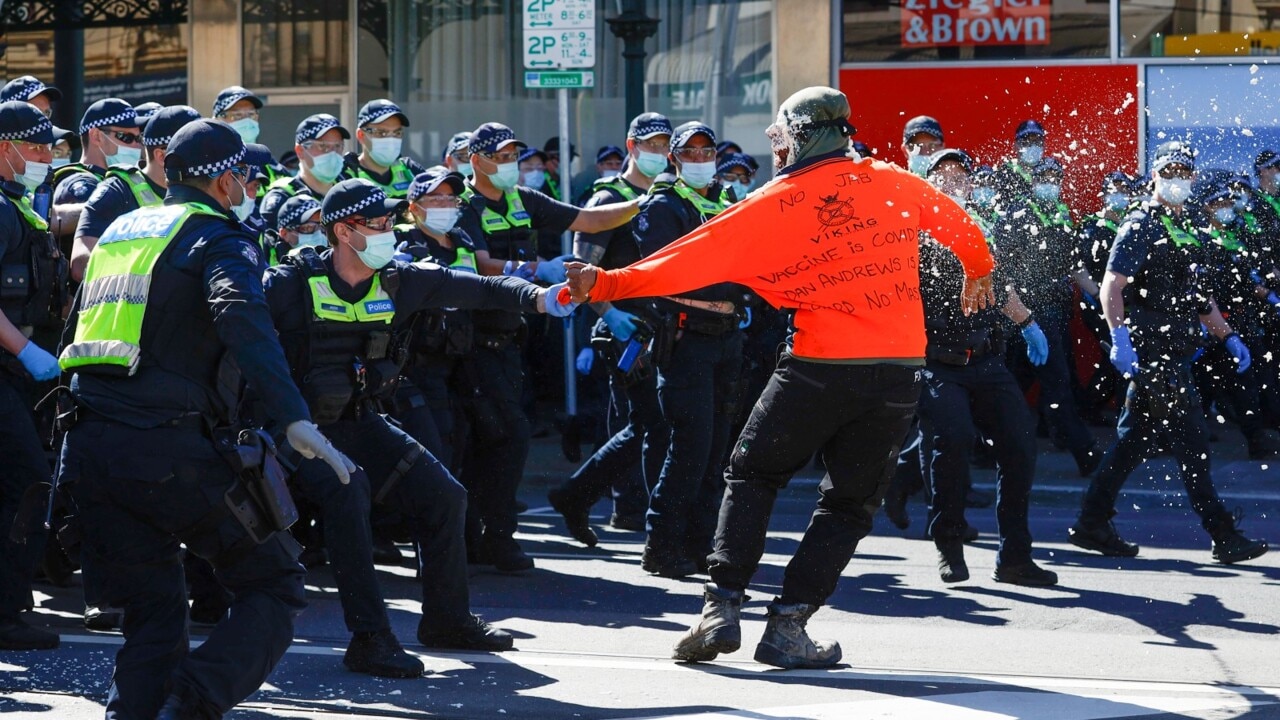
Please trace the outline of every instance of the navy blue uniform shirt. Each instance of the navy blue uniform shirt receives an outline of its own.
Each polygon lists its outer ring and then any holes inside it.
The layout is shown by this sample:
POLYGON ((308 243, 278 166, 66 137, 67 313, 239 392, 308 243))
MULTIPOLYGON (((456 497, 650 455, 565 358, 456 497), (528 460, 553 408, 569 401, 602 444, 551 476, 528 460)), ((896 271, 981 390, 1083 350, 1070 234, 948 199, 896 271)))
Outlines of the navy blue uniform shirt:
MULTIPOLYGON (((79 222, 75 234, 76 238, 88 237, 99 238, 109 225, 117 218, 140 207, 137 200, 127 183, 115 176, 110 176, 98 183, 82 209, 79 222)), ((165 197, 166 190, 147 177, 146 181, 158 198, 165 197)))

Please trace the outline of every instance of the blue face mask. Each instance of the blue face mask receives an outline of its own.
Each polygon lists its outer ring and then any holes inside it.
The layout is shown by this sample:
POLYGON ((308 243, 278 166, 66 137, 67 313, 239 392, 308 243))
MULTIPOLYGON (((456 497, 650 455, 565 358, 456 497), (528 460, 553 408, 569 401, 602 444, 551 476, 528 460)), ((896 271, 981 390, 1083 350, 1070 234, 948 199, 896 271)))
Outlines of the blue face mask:
POLYGON ((131 167, 136 166, 142 157, 142 153, 141 149, 118 145, 115 153, 106 156, 106 161, 109 166, 121 165, 131 167))
POLYGON ((1234 207, 1226 207, 1213 210, 1214 217, 1220 224, 1227 225, 1233 223, 1236 219, 1237 216, 1234 207))
POLYGON ((365 236, 366 244, 366 249, 356 251, 359 258, 367 267, 376 270, 380 269, 390 263, 395 253, 396 239, 395 233, 391 231, 365 236))
POLYGON ((490 180, 497 189, 504 192, 515 187, 519 181, 520 177, 520 173, 518 163, 514 162, 498 164, 495 173, 487 174, 490 180))
POLYGON ((683 163, 680 168, 680 176, 691 188, 700 189, 706 187, 715 176, 716 166, 715 161, 709 162, 693 162, 683 163))
POLYGON ((927 171, 931 156, 921 153, 908 156, 908 170, 912 173, 918 176, 925 177, 927 171))
POLYGON ((1127 207, 1129 203, 1129 199, 1127 195, 1123 193, 1109 193, 1104 196, 1104 201, 1106 208, 1114 212, 1123 212, 1127 207))
POLYGON ((732 190, 737 202, 745 198, 750 188, 749 184, 739 181, 733 181, 725 185, 732 190))
POLYGON ((328 152, 312 158, 313 162, 311 173, 318 180, 323 183, 331 183, 335 181, 342 170, 343 158, 338 152, 328 152))
POLYGON ((976 187, 971 191, 969 199, 972 204, 983 207, 989 207, 994 204, 996 193, 995 189, 987 187, 976 187))
POLYGON ((1030 145, 1032 146, 1021 147, 1018 151, 1020 161, 1023 165, 1030 166, 1037 164, 1043 159, 1043 147, 1039 145, 1030 145))
POLYGON ((648 177, 653 178, 665 171, 668 164, 667 156, 659 153, 648 152, 640 150, 636 159, 637 166, 641 173, 648 177))
POLYGON ((1037 199, 1047 202, 1056 202, 1060 196, 1060 186, 1055 183, 1037 183, 1033 185, 1033 193, 1037 199))

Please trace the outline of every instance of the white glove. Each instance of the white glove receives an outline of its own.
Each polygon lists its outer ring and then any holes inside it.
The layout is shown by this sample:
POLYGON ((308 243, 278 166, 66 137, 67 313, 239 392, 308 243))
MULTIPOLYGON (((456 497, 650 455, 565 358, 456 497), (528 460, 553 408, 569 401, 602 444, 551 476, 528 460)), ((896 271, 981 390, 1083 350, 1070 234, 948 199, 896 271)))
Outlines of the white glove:
POLYGON ((309 421, 295 421, 286 428, 286 437, 291 446, 298 451, 306 459, 319 458, 328 464, 334 471, 343 485, 350 483, 350 475, 358 469, 353 462, 333 446, 329 440, 321 433, 316 425, 309 421))

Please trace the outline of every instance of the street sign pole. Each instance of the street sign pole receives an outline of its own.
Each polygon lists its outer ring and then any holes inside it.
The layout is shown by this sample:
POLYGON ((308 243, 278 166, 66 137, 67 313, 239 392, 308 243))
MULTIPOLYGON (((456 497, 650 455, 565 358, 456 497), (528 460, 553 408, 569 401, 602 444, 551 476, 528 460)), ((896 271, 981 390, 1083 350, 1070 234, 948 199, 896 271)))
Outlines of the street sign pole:
MULTIPOLYGON (((559 137, 560 161, 558 166, 560 187, 562 191, 562 200, 571 201, 571 166, 572 154, 569 142, 569 90, 566 88, 556 89, 559 120, 559 137)), ((577 409, 576 364, 574 322, 571 315, 564 321, 564 338, 566 406, 566 412, 572 422, 576 422, 577 409)), ((567 230, 562 236, 561 251, 564 256, 572 253, 572 234, 567 230)), ((583 312, 591 312, 584 308, 583 312)))
MULTIPOLYGON (((558 108, 560 160, 558 167, 562 201, 572 202, 571 170, 572 154, 569 138, 569 89, 594 86, 595 34, 595 0, 527 0, 524 4, 523 62, 525 69, 525 88, 555 88, 558 108)), ((577 409, 575 340, 572 317, 564 321, 565 397, 569 425, 576 422, 577 409)), ((567 231, 563 234, 561 245, 562 255, 572 254, 572 235, 567 231)))

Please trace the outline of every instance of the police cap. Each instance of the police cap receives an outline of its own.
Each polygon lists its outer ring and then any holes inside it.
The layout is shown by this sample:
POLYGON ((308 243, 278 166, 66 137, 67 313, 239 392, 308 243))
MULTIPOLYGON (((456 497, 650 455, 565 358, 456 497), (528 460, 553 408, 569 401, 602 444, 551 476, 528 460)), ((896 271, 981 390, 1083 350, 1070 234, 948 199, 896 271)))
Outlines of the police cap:
POLYGON ((329 190, 322 202, 322 224, 329 226, 355 216, 366 218, 384 217, 401 211, 407 207, 407 202, 403 200, 389 199, 383 189, 370 181, 359 177, 342 181, 329 190))
POLYGON ((0 141, 19 141, 40 144, 52 144, 54 140, 53 126, 47 117, 36 107, 24 101, 13 100, 0 103, 0 141))
POLYGON ((1028 119, 1022 122, 1017 127, 1015 133, 1015 140, 1021 140, 1030 136, 1038 136, 1042 138, 1046 135, 1045 131, 1038 121, 1028 119))
POLYGON ((406 128, 410 125, 408 117, 399 106, 387 99, 375 99, 365 104, 360 110, 357 116, 357 127, 363 127, 381 122, 393 117, 399 117, 406 128))
POLYGON ((1168 141, 1159 145, 1156 149, 1152 165, 1152 172, 1158 172, 1171 164, 1180 164, 1191 170, 1195 168, 1194 154, 1190 146, 1180 141, 1168 141))
POLYGON ((343 139, 351 139, 351 133, 342 126, 337 118, 332 115, 324 113, 317 113, 309 116, 301 121, 297 127, 295 135, 295 142, 299 145, 318 138, 331 130, 337 130, 343 139))
POLYGON ((631 139, 642 140, 664 134, 669 136, 673 134, 673 127, 668 118, 661 114, 654 112, 647 112, 636 116, 631 122, 629 126, 627 137, 631 139))
POLYGON ((174 105, 159 109, 148 119, 142 134, 143 138, 143 144, 149 147, 156 147, 168 145, 172 138, 182 127, 191 122, 201 119, 200 113, 191 106, 183 105, 174 105))
POLYGON ((903 129, 903 142, 908 142, 914 137, 919 134, 926 134, 934 138, 939 141, 944 141, 944 135, 943 130, 940 124, 935 118, 925 115, 921 115, 908 120, 903 129))
POLYGON ((471 152, 485 154, 492 153, 510 144, 515 144, 523 150, 528 145, 518 140, 514 132, 508 127, 500 123, 489 122, 483 124, 473 131, 468 141, 468 146, 471 152))
POLYGON ((255 109, 261 109, 264 105, 264 101, 253 92, 241 86, 231 86, 220 91, 215 100, 213 107, 213 113, 215 117, 225 112, 239 101, 248 99, 255 109))
POLYGON ((62 97, 62 93, 58 88, 47 85, 37 78, 30 75, 26 75, 14 79, 5 84, 0 93, 0 102, 6 102, 12 100, 29 101, 35 97, 44 94, 52 101, 59 101, 62 97))
POLYGON ((171 183, 198 177, 215 177, 236 166, 244 163, 247 150, 239 134, 225 122, 202 118, 187 123, 178 130, 169 141, 164 161, 165 175, 171 183))
POLYGON ((79 131, 81 135, 85 135, 92 129, 104 127, 141 127, 135 109, 127 102, 118 98, 107 98, 95 102, 89 106, 82 117, 79 131))
POLYGON ((455 195, 460 195, 465 189, 465 181, 462 175, 451 171, 443 166, 435 166, 415 176, 408 190, 407 197, 411 200, 416 200, 424 195, 433 192, 442 184, 448 183, 455 195))
POLYGON ((671 146, 673 149, 683 147, 695 136, 699 135, 703 135, 707 137, 713 145, 716 141, 716 137, 714 131, 707 125, 699 121, 690 121, 677 126, 674 130, 672 135, 671 146))
POLYGON ((943 162, 949 161, 959 163, 967 173, 973 173, 973 161, 971 156, 966 152, 962 150, 954 148, 946 148, 930 155, 926 171, 926 175, 931 174, 940 167, 943 162))
POLYGON ((321 210, 321 203, 311 196, 306 194, 297 194, 284 202, 281 206, 277 216, 277 230, 293 229, 305 223, 319 220, 318 214, 321 210))

